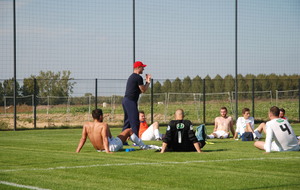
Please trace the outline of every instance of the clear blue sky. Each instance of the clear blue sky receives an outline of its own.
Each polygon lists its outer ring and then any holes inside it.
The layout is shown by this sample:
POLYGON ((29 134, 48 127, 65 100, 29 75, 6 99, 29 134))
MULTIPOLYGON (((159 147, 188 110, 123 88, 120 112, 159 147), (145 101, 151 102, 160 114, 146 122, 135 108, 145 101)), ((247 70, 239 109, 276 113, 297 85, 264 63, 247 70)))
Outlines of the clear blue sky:
MULTIPOLYGON (((41 70, 45 71, 49 70, 54 71, 70 70, 72 73, 71 77, 78 79, 126 79, 132 73, 133 47, 132 0, 16 0, 17 4, 17 78, 22 79, 31 75, 37 75, 41 70)), ((213 77, 217 74, 224 76, 228 74, 235 75, 235 0, 136 0, 136 60, 140 60, 147 64, 146 73, 151 73, 155 79, 173 79, 177 77, 182 78, 186 76, 194 77, 198 75, 202 77, 209 75, 213 77)), ((238 27, 238 73, 243 74, 300 74, 300 0, 239 0, 238 27)), ((13 55, 12 0, 0 0, 0 78, 5 79, 13 77, 13 55)))

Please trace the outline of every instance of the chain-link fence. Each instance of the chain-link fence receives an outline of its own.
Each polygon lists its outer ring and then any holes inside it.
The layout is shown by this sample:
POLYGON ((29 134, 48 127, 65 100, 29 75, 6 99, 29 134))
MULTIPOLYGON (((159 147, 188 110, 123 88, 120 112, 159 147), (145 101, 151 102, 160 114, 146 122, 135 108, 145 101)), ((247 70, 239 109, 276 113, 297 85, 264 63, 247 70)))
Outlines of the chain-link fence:
MULTIPOLYGON (((104 120, 112 126, 122 126, 124 117, 122 105, 122 100, 124 93, 126 80, 70 80, 68 81, 72 88, 72 92, 66 92, 62 89, 65 93, 58 91, 52 91, 53 86, 48 88, 49 94, 45 93, 39 84, 44 84, 33 78, 32 83, 27 83, 27 85, 39 90, 32 94, 23 94, 26 87, 23 81, 18 80, 18 84, 20 89, 17 99, 17 128, 40 128, 81 126, 84 122, 92 120, 91 111, 97 107, 103 109, 104 113, 104 120)), ((236 112, 235 107, 235 96, 234 87, 227 89, 229 91, 224 91, 225 84, 230 82, 226 80, 204 79, 191 81, 190 83, 185 84, 184 80, 177 79, 175 80, 153 80, 152 86, 145 94, 141 94, 138 104, 140 110, 145 111, 147 118, 149 122, 157 121, 162 124, 167 124, 174 116, 175 110, 181 108, 185 110, 186 118, 196 124, 201 123, 213 123, 215 117, 219 116, 219 109, 224 106, 228 108, 228 114, 234 117, 236 112)), ((246 107, 250 108, 252 116, 254 116, 257 122, 268 121, 268 109, 272 106, 276 105, 285 109, 290 122, 300 122, 299 109, 299 90, 287 90, 294 89, 300 84, 300 80, 287 80, 291 82, 289 86, 280 86, 288 81, 282 79, 280 84, 275 80, 265 80, 253 79, 251 80, 244 80, 245 87, 240 86, 248 91, 238 91, 238 115, 241 115, 241 110, 246 107), (269 87, 264 91, 259 91, 261 86, 265 83, 269 83, 269 87)), ((1 128, 4 129, 13 128, 14 120, 14 114, 13 97, 10 93, 9 86, 5 86, 2 91, 0 106, 1 128)), ((2 80, 0 84, 7 83, 8 80, 2 80)))

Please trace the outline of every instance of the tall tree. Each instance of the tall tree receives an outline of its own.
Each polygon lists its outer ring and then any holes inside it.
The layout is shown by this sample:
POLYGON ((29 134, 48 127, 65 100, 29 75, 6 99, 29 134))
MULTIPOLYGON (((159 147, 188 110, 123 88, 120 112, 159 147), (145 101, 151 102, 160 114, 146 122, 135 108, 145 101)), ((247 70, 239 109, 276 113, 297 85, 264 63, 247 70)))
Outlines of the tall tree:
POLYGON ((73 87, 75 83, 75 82, 70 81, 74 78, 70 78, 71 73, 70 71, 66 71, 60 72, 55 73, 51 71, 41 71, 39 75, 36 77, 39 89, 39 95, 43 97, 50 96, 68 96, 72 94, 73 92, 73 87))
POLYGON ((235 86, 235 82, 233 76, 231 75, 226 75, 224 78, 224 91, 226 92, 230 92, 234 91, 235 86))
POLYGON ((240 92, 239 97, 247 98, 250 97, 250 94, 246 93, 249 92, 249 87, 246 82, 246 81, 242 75, 240 74, 238 74, 238 92, 240 92))
POLYGON ((21 89, 22 89, 22 94, 23 96, 32 95, 34 94, 34 77, 32 76, 29 78, 25 78, 23 81, 23 85, 21 89))
MULTIPOLYGON (((14 95, 14 80, 12 79, 7 79, 9 80, 4 80, 3 85, 3 96, 9 96, 10 98, 6 100, 6 104, 8 105, 12 105, 13 104, 13 100, 12 98, 14 95)), ((20 86, 17 80, 16 83, 16 94, 18 98, 20 95, 20 86)), ((18 101, 18 103, 23 103, 19 101, 18 101)))
POLYGON ((213 93, 214 91, 214 85, 210 76, 208 74, 205 78, 205 83, 206 93, 213 93))
POLYGON ((162 86, 158 80, 155 84, 154 82, 153 88, 153 92, 156 93, 161 93, 162 91, 162 86))
POLYGON ((168 79, 164 81, 163 86, 162 88, 163 92, 170 92, 171 90, 172 84, 170 80, 168 79))
POLYGON ((0 105, 3 106, 4 104, 3 100, 4 94, 3 86, 1 82, 0 83, 0 105))
POLYGON ((219 74, 217 75, 216 75, 213 81, 214 85, 214 92, 223 92, 224 90, 224 84, 223 86, 224 82, 223 79, 219 74))
POLYGON ((180 79, 177 77, 172 83, 171 91, 174 92, 180 93, 182 88, 182 84, 180 79))
POLYGON ((184 78, 182 82, 182 91, 183 93, 187 93, 191 92, 191 88, 192 84, 191 78, 188 76, 184 78))
MULTIPOLYGON (((73 87, 76 83, 71 81, 74 79, 70 77, 71 73, 70 71, 65 71, 54 73, 56 72, 48 71, 40 71, 39 75, 37 76, 32 75, 31 77, 27 78, 24 79, 24 83, 22 89, 22 94, 25 95, 30 95, 34 93, 34 78, 38 79, 37 80, 37 84, 38 96, 41 97, 53 96, 66 97, 70 96, 73 92, 73 87)), ((55 104, 60 103, 64 101, 63 99, 55 99, 53 103, 55 104)))
MULTIPOLYGON (((181 81, 178 77, 172 82, 171 91, 171 92, 176 93, 181 93, 182 85, 181 81)), ((177 94, 175 95, 171 97, 170 96, 170 101, 182 101, 183 99, 183 95, 179 94, 177 96, 177 94)))
POLYGON ((199 78, 198 74, 196 77, 192 79, 192 88, 191 86, 192 92, 197 93, 203 92, 202 91, 202 80, 200 76, 199 78))

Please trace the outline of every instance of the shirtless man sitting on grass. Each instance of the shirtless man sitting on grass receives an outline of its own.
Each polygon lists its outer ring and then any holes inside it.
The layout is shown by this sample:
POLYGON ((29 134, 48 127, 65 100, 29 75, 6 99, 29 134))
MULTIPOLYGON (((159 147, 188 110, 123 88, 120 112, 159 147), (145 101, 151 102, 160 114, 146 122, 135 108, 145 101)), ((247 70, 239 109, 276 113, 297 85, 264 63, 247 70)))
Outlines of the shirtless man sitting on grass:
POLYGON ((229 129, 232 133, 233 136, 235 133, 233 126, 233 120, 231 116, 227 116, 227 108, 225 107, 221 107, 220 112, 220 114, 221 116, 215 118, 215 125, 213 133, 212 133, 209 135, 207 135, 207 138, 211 139, 214 138, 228 138, 230 134, 229 129))
POLYGON ((101 109, 96 109, 92 111, 92 116, 94 120, 93 122, 86 122, 83 127, 82 134, 80 141, 76 150, 78 154, 86 142, 87 136, 90 140, 90 141, 96 150, 100 152, 105 151, 106 153, 110 153, 115 152, 123 148, 123 144, 127 139, 129 137, 131 141, 138 145, 141 149, 160 149, 160 147, 153 145, 146 145, 133 133, 131 129, 126 129, 120 133, 117 137, 113 137, 107 124, 107 123, 103 122, 103 114, 101 109))

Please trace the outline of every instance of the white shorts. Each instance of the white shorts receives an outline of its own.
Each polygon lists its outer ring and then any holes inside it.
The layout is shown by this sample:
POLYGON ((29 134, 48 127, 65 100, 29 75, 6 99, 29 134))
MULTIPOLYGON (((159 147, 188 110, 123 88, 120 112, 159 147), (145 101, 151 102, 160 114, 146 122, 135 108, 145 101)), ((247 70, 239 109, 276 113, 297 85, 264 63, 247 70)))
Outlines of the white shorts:
POLYGON ((153 125, 150 125, 146 131, 144 131, 141 137, 141 140, 146 141, 151 141, 155 140, 154 129, 153 130, 153 125))
POLYGON ((224 138, 228 138, 228 133, 224 131, 221 130, 217 131, 216 131, 212 133, 216 134, 217 138, 223 137, 224 138))
POLYGON ((109 145, 109 149, 111 152, 115 152, 123 148, 123 143, 119 137, 111 137, 113 138, 108 138, 109 145))
MULTIPOLYGON (((275 151, 279 152, 282 151, 277 145, 275 141, 274 140, 271 144, 271 151, 275 151)), ((265 148, 266 144, 265 142, 264 147, 265 151, 266 150, 266 146, 265 148)))
POLYGON ((254 130, 254 133, 258 139, 262 138, 262 134, 260 133, 258 132, 260 131, 254 130))

